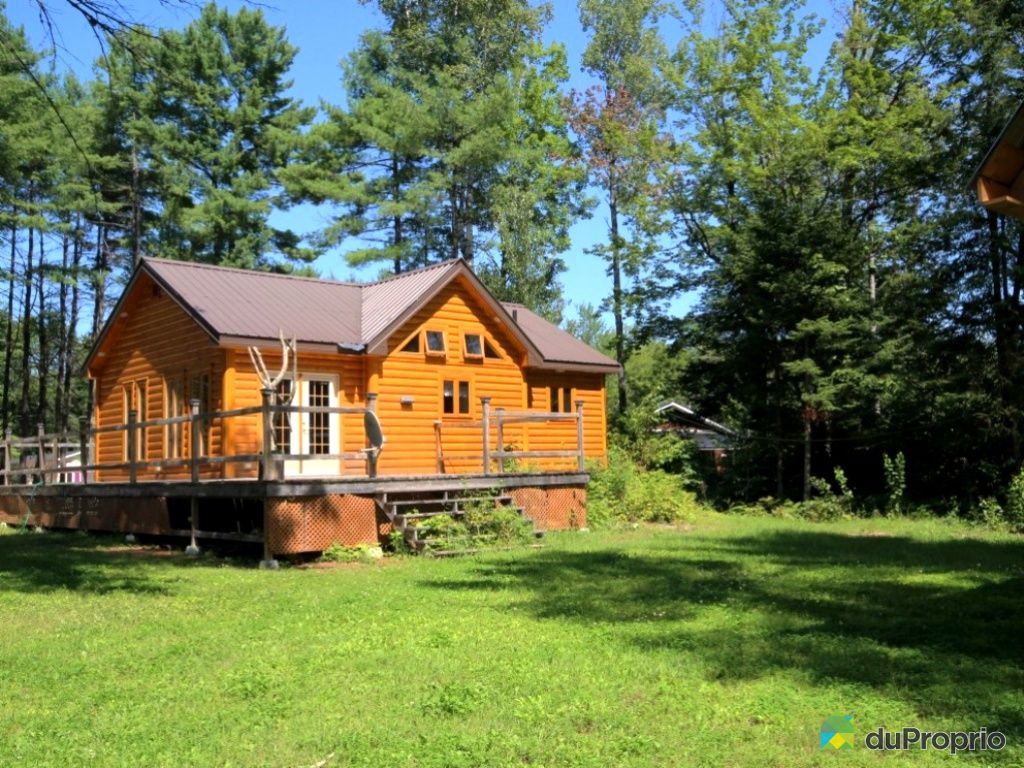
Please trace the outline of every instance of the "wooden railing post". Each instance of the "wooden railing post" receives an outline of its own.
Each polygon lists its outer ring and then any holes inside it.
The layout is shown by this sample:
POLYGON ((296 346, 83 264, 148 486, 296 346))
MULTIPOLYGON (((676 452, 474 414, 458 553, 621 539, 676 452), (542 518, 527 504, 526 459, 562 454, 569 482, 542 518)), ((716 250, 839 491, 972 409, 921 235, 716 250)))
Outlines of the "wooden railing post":
POLYGON ((443 448, 442 443, 442 422, 438 420, 434 422, 435 445, 436 459, 436 470, 438 474, 444 474, 443 448))
POLYGON ((127 416, 126 432, 128 468, 130 484, 135 484, 137 480, 136 453, 137 453, 136 430, 136 424, 137 414, 134 409, 129 409, 127 416))
POLYGON ((483 473, 485 476, 490 475, 491 470, 489 429, 490 425, 490 407, 491 397, 481 397, 482 409, 483 449, 483 473))
MULTIPOLYGON (((367 451, 366 455, 367 459, 367 475, 371 478, 376 477, 377 473, 377 462, 378 458, 377 451, 371 446, 371 450, 367 451)), ((368 411, 376 414, 378 393, 370 392, 366 393, 366 407, 368 411)))
POLYGON ((5 432, 3 446, 3 457, 5 474, 3 480, 4 485, 11 485, 11 448, 10 444, 12 440, 12 436, 11 429, 8 427, 5 432))
POLYGON ((41 423, 37 423, 37 446, 38 456, 37 469, 41 484, 46 484, 45 459, 45 440, 44 425, 41 423))
POLYGON ((275 393, 273 389, 265 388, 261 390, 261 403, 262 435, 260 479, 266 481, 277 480, 273 455, 273 414, 271 407, 275 393))
POLYGON ((200 414, 199 415, 200 401, 198 398, 192 398, 190 402, 191 411, 190 416, 190 479, 192 483, 199 483, 199 470, 200 466, 199 461, 202 449, 200 414))
POLYGON ((61 483, 61 472, 62 464, 60 456, 60 435, 55 433, 52 440, 52 445, 54 460, 54 466, 55 470, 53 482, 57 484, 61 483))
POLYGON ((503 422, 505 409, 501 407, 497 407, 495 412, 496 420, 496 432, 497 450, 499 454, 498 464, 499 472, 504 475, 506 467, 504 453, 504 426, 503 422))
POLYGON ((578 468, 580 472, 585 471, 585 458, 583 428, 583 413, 584 401, 580 399, 575 400, 576 412, 577 441, 578 459, 578 468))

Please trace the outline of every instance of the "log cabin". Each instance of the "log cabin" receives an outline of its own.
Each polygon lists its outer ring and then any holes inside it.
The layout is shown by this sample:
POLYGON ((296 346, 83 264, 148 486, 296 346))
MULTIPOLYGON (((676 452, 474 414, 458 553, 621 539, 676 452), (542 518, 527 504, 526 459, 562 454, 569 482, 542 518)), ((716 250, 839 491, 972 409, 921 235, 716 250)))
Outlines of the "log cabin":
MULTIPOLYGON (((617 363, 521 305, 499 302, 462 260, 453 260, 366 284, 257 272, 187 262, 142 258, 84 363, 93 394, 86 485, 107 498, 126 488, 150 508, 146 514, 118 512, 115 529, 153 531, 189 529, 191 537, 259 529, 268 556, 321 550, 331 543, 372 543, 399 527, 416 544, 415 528, 399 513, 404 509, 457 511, 460 500, 486 491, 512 504, 540 530, 585 526, 586 462, 606 460, 605 382, 617 363), (255 365, 279 373, 271 387, 255 365), (187 527, 181 512, 183 497, 189 499, 187 527), (374 445, 370 432, 382 432, 383 445, 374 445), (225 513, 226 498, 243 513, 225 513), (262 516, 245 499, 258 500, 262 516)), ((85 512, 73 503, 64 516, 79 521, 85 512)))
POLYGON ((975 188, 981 205, 988 210, 1014 218, 1024 220, 1024 104, 1021 104, 991 146, 972 177, 972 184, 975 188))

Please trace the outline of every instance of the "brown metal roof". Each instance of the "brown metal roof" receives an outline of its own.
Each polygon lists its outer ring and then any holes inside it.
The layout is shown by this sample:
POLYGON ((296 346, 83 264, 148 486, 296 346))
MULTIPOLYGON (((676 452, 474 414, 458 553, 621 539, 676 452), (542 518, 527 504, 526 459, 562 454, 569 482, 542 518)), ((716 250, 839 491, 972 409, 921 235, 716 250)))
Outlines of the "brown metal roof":
POLYGON ((362 343, 360 328, 361 304, 360 286, 355 284, 206 265, 189 262, 145 258, 143 262, 148 271, 175 296, 179 303, 217 336, 275 340, 280 332, 306 343, 357 345, 362 343))
MULTIPOLYGON (((618 371, 617 363, 521 305, 499 303, 461 260, 452 260, 367 285, 284 275, 162 259, 144 258, 140 266, 216 339, 224 343, 277 338, 280 331, 304 344, 325 344, 355 351, 366 351, 370 345, 379 345, 395 328, 459 274, 469 281, 529 352, 530 364, 550 368, 570 368, 607 372, 618 371)), ((89 360, 99 347, 99 338, 89 360)))
POLYGON ((404 273, 391 278, 362 286, 362 304, 361 339, 367 343, 374 339, 400 318, 424 296, 433 294, 434 290, 454 275, 462 263, 458 260, 450 260, 439 264, 404 273))
POLYGON ((539 350, 544 359, 545 367, 559 367, 558 363, 566 363, 567 367, 592 366, 595 371, 616 372, 620 369, 618 363, 520 304, 504 303, 505 308, 513 317, 519 326, 539 350))

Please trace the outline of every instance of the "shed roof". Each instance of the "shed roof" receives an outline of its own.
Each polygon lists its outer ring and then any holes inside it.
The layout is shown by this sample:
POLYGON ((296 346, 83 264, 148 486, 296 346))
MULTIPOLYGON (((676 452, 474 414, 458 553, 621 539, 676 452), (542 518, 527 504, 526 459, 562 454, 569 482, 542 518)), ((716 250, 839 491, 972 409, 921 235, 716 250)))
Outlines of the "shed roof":
MULTIPOLYGON (((451 260, 383 280, 365 284, 293 276, 147 257, 142 259, 125 290, 126 296, 141 273, 146 273, 169 293, 217 342, 247 344, 276 339, 281 331, 304 345, 321 345, 353 352, 377 351, 396 327, 456 277, 463 276, 529 353, 529 365, 609 372, 618 371, 618 364, 523 306, 499 303, 462 260, 451 260)), ((87 366, 101 347, 111 326, 109 320, 89 355, 87 366)))

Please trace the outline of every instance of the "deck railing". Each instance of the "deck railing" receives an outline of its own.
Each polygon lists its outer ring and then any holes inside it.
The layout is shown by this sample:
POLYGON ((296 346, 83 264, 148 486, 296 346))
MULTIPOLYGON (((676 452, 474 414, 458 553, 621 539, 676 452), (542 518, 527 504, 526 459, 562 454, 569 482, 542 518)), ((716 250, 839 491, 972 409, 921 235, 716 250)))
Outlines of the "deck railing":
POLYGON ((437 474, 445 474, 449 462, 481 461, 484 476, 492 474, 495 462, 500 473, 507 472, 508 461, 515 461, 548 458, 575 458, 578 470, 582 472, 585 468, 583 429, 583 400, 575 400, 575 411, 566 413, 531 411, 509 411, 500 407, 491 409, 491 397, 481 397, 482 420, 438 420, 434 422, 436 466, 437 474), (555 450, 515 450, 505 443, 505 427, 511 425, 559 422, 575 422, 575 447, 571 449, 555 450), (444 432, 452 430, 480 430, 482 452, 465 454, 446 453, 444 447, 444 432), (496 439, 494 448, 491 443, 492 428, 496 439))
MULTIPOLYGON (((376 409, 376 394, 367 393, 367 407, 316 407, 273 404, 273 391, 263 391, 261 405, 232 409, 202 412, 199 399, 190 401, 191 411, 188 415, 138 421, 136 410, 128 410, 126 423, 87 428, 77 443, 71 433, 45 434, 40 424, 36 438, 16 438, 8 432, 0 444, 0 475, 3 485, 33 484, 37 480, 42 484, 92 481, 98 471, 124 473, 130 485, 139 482, 139 471, 187 468, 190 482, 199 482, 203 469, 211 466, 258 464, 259 479, 279 480, 283 461, 350 461, 365 462, 367 476, 375 476, 376 451, 369 449, 328 454, 294 454, 275 446, 273 436, 274 414, 293 414, 363 415, 376 409), (261 416, 262 437, 258 452, 215 456, 208 453, 207 427, 219 420, 222 430, 228 420, 254 415, 261 416), (174 427, 188 425, 188 456, 181 456, 144 459, 138 457, 139 444, 144 445, 149 429, 174 427), (124 433, 125 460, 114 462, 96 461, 96 436, 110 433, 124 433), (80 454, 78 464, 68 464, 69 452, 78 449, 80 454)), ((341 418, 338 422, 338 445, 345 445, 341 418)), ((183 439, 178 446, 185 453, 183 439)))
MULTIPOLYGON (((135 410, 129 410, 125 423, 87 428, 77 441, 71 433, 45 433, 41 424, 33 438, 17 438, 8 432, 0 443, 0 477, 4 486, 27 484, 58 484, 95 481, 96 473, 115 473, 133 484, 160 479, 140 476, 144 471, 187 469, 188 479, 195 484, 210 467, 229 465, 257 467, 260 480, 281 480, 284 461, 337 461, 343 470, 345 462, 365 463, 367 477, 376 476, 376 451, 369 448, 328 454, 291 453, 274 444, 274 415, 324 414, 338 416, 376 411, 376 394, 367 393, 367 407, 317 407, 273 404, 273 392, 264 391, 261 405, 202 413, 199 400, 192 400, 187 415, 139 421, 135 410), (229 420, 259 415, 262 433, 257 452, 209 456, 208 427, 219 420, 222 431, 229 420), (183 438, 176 443, 181 455, 149 459, 137 455, 150 429, 185 428, 189 437, 187 452, 183 438), (97 436, 112 433, 123 433, 124 461, 101 462, 96 455, 97 436), (69 454, 79 450, 78 463, 69 463, 69 454)), ((555 458, 574 459, 578 470, 584 471, 583 400, 576 400, 574 412, 511 411, 491 407, 491 397, 482 397, 482 420, 435 421, 436 465, 438 475, 447 473, 450 463, 468 462, 481 467, 483 475, 508 472, 510 462, 555 458), (575 422, 575 446, 560 450, 525 450, 506 444, 506 426, 555 422, 575 422), (462 455, 444 451, 444 434, 450 430, 478 430, 480 450, 462 455)), ((344 446, 343 419, 338 418, 338 446, 344 446)), ((166 452, 170 436, 163 444, 166 452)))

